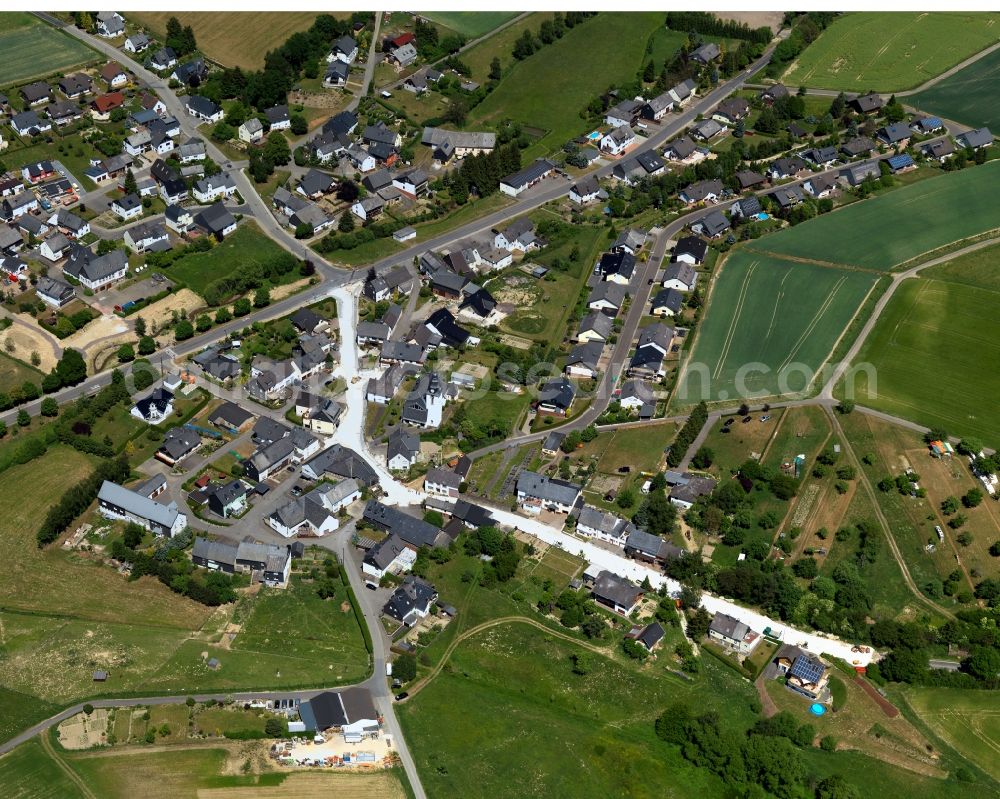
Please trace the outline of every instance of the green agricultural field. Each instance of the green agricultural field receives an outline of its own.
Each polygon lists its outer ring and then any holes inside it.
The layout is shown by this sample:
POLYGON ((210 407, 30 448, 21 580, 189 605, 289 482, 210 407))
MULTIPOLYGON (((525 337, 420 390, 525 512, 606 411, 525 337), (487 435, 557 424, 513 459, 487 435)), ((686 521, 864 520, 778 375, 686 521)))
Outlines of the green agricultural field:
POLYGON ((559 40, 514 66, 497 87, 470 115, 468 127, 474 128, 478 125, 494 125, 507 118, 546 132, 521 155, 524 161, 549 153, 560 147, 569 139, 581 133, 586 125, 578 114, 592 99, 610 85, 633 79, 643 60, 645 42, 664 22, 660 12, 601 14, 587 20, 570 30, 559 40), (566 68, 570 64, 578 63, 581 52, 586 52, 588 64, 601 64, 600 69, 566 68))
POLYGON ((536 34, 542 22, 553 17, 553 12, 537 12, 515 22, 461 54, 461 60, 471 69, 471 78, 481 83, 487 80, 493 58, 499 58, 504 69, 514 62, 512 52, 515 41, 527 30, 536 34))
POLYGON ((1000 762, 997 758, 997 753, 1000 749, 1000 701, 994 692, 965 691, 951 688, 929 688, 907 687, 903 694, 905 700, 921 720, 938 736, 948 744, 996 779, 1000 779, 1000 762))
POLYGON ((0 759, 0 783, 4 788, 5 795, 13 799, 83 799, 84 795, 72 780, 46 752, 39 741, 31 740, 0 759))
POLYGON ((930 426, 942 426, 957 436, 979 436, 994 446, 1000 443, 1000 417, 992 411, 1000 385, 1000 373, 986 365, 1000 363, 1000 320, 995 314, 1000 292, 948 281, 923 278, 905 281, 891 298, 854 363, 872 365, 874 378, 864 369, 858 369, 853 388, 857 402, 930 426))
POLYGON ((999 40, 995 26, 1000 19, 997 14, 892 12, 866 13, 850 13, 834 21, 799 57, 785 72, 783 80, 789 85, 861 92, 871 89, 882 92, 900 91, 920 85, 999 40))
POLYGON ((876 281, 872 274, 774 258, 740 248, 729 255, 714 286, 704 321, 675 396, 675 404, 683 405, 708 400, 794 395, 808 390, 814 375, 823 365, 836 342, 876 281))
POLYGON ((0 53, 4 54, 0 62, 0 86, 8 86, 65 70, 96 60, 97 54, 80 41, 33 18, 27 23, 23 14, 15 14, 10 22, 0 21, 0 53), (39 53, 44 53, 44 58, 39 58, 39 53))
MULTIPOLYGON (((244 221, 234 233, 205 253, 193 253, 182 256, 169 267, 168 271, 171 278, 181 282, 202 296, 207 286, 218 279, 228 276, 247 263, 263 264, 278 255, 282 255, 285 251, 271 239, 262 233, 255 224, 244 221)), ((287 277, 289 281, 298 278, 298 273, 293 270, 287 277)))
POLYGON ((1000 97, 997 90, 1000 85, 1000 50, 995 50, 929 88, 906 100, 925 111, 938 114, 945 118, 958 121, 975 128, 986 126, 1000 129, 1000 97))
POLYGON ((752 242, 747 250, 796 259, 811 260, 875 270, 887 270, 950 244, 1000 227, 1000 163, 995 161, 958 172, 948 173, 894 190, 862 202, 857 202, 819 218, 752 242))
POLYGON ((470 39, 478 38, 517 16, 517 12, 419 12, 421 16, 439 25, 470 39))

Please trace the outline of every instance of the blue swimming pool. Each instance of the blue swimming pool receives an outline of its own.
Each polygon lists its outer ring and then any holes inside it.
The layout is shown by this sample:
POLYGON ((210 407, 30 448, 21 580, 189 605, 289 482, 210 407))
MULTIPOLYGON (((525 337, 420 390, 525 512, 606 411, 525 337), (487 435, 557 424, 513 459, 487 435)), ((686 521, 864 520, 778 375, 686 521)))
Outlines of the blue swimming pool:
POLYGON ((598 131, 594 131, 587 135, 587 139, 592 140, 597 140, 602 138, 602 134, 598 131))
POLYGON ((761 221, 765 221, 769 219, 769 215, 765 212, 760 212, 762 213, 757 214, 757 220, 761 221))
POLYGON ((825 714, 826 710, 825 706, 819 703, 815 703, 810 706, 810 712, 817 716, 821 716, 825 714))

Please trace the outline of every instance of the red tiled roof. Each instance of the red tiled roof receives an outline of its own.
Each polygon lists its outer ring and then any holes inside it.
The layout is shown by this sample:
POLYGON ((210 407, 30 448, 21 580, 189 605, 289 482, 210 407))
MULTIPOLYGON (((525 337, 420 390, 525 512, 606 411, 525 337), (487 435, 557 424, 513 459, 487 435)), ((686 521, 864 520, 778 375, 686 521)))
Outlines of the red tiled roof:
POLYGON ((123 92, 112 92, 98 97, 93 101, 93 105, 96 110, 102 114, 121 106, 124 102, 125 98, 123 92))
POLYGON ((408 43, 415 41, 415 34, 407 32, 399 35, 390 41, 396 47, 400 47, 408 43))

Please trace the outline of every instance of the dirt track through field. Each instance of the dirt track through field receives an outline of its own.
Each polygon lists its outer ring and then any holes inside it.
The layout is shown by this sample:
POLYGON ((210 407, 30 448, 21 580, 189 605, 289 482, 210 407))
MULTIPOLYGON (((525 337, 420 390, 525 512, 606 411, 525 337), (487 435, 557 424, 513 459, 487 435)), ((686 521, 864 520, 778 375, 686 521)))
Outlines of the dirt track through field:
POLYGON ((98 797, 92 792, 84 781, 62 758, 56 751, 52 745, 47 732, 38 737, 44 750, 52 760, 78 788, 83 796, 87 799, 98 799, 98 797))

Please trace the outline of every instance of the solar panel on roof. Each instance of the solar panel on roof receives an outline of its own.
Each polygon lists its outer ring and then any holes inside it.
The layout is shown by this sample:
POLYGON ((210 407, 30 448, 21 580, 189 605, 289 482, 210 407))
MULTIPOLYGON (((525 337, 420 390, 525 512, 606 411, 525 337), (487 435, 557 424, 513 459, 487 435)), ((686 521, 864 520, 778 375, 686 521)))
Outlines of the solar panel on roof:
POLYGON ((825 667, 819 660, 809 657, 800 656, 795 659, 790 670, 791 675, 795 676, 808 683, 815 683, 819 681, 825 671, 825 667))

